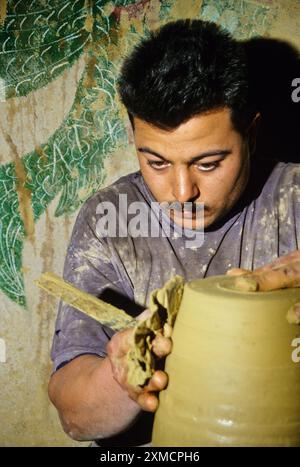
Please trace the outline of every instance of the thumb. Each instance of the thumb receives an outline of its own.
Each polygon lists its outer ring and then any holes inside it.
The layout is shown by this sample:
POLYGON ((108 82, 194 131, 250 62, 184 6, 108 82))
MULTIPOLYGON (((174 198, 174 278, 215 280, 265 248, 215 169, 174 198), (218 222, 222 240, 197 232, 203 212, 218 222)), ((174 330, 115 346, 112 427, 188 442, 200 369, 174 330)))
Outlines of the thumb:
POLYGON ((233 269, 228 270, 226 274, 230 276, 241 276, 239 275, 247 274, 251 273, 251 271, 246 269, 238 268, 231 268, 233 269))

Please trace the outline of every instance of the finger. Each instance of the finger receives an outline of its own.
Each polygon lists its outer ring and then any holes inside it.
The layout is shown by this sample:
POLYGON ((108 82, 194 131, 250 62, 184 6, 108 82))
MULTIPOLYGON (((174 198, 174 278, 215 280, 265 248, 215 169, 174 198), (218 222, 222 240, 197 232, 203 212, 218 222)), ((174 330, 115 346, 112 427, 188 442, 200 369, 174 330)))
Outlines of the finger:
POLYGON ((230 276, 238 276, 246 274, 252 272, 246 269, 238 268, 234 268, 229 270, 228 270, 226 274, 230 276))
POLYGON ((152 342, 151 346, 151 350, 160 358, 164 357, 170 354, 172 350, 172 340, 169 338, 165 337, 159 332, 158 332, 152 342))
POLYGON ((138 398, 143 391, 142 388, 138 387, 126 386, 125 389, 127 392, 130 398, 136 402, 138 402, 138 398))
POLYGON ((260 272, 256 272, 250 275, 241 276, 236 278, 235 284, 238 290, 245 290, 247 284, 251 285, 256 284, 256 289, 252 289, 250 290, 267 291, 275 290, 290 287, 300 287, 300 262, 295 262, 283 267, 277 269, 267 270, 260 272))
POLYGON ((156 391, 160 391, 166 388, 166 387, 168 383, 168 375, 164 371, 158 370, 153 374, 148 384, 144 389, 144 390, 149 392, 156 391))
POLYGON ((144 411, 153 412, 157 411, 158 405, 158 398, 154 394, 147 392, 145 392, 138 396, 137 401, 137 402, 144 411))
POLYGON ((147 393, 152 393, 164 390, 167 386, 168 382, 168 374, 161 370, 156 370, 146 386, 143 387, 139 386, 126 385, 126 389, 131 398, 135 400, 142 394, 147 393))
POLYGON ((267 271, 273 269, 277 269, 288 265, 295 262, 300 262, 300 250, 296 250, 296 251, 280 257, 275 260, 272 262, 262 267, 255 270, 256 273, 267 271))
POLYGON ((300 303, 297 303, 291 307, 288 311, 287 316, 286 316, 289 323, 292 324, 300 324, 300 303))

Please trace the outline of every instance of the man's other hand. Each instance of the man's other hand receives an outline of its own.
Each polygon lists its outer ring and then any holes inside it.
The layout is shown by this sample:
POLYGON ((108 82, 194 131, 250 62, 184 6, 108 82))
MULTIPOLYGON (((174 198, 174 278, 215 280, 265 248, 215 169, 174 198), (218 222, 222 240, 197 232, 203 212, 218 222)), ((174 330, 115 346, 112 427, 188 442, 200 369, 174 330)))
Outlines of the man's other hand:
MULTIPOLYGON (((266 265, 253 271, 238 268, 229 270, 226 274, 233 276, 240 276, 246 280, 250 279, 255 286, 257 291, 267 291, 276 290, 284 288, 296 287, 300 287, 300 250, 296 250, 296 251, 281 257, 266 265)), ((294 305, 293 309, 296 323, 300 324, 300 302, 294 305)), ((247 282, 245 282, 244 286, 247 286, 247 282)), ((243 285, 241 281, 240 285, 243 285)))

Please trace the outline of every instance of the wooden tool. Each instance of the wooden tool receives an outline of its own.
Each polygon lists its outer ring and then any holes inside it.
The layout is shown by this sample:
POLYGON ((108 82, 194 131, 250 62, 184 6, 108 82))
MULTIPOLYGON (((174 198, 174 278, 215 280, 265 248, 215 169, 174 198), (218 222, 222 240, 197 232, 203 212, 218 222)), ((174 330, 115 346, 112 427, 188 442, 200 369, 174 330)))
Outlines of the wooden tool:
POLYGON ((48 293, 60 299, 104 325, 109 327, 117 331, 130 327, 134 327, 138 322, 124 311, 90 294, 79 289, 73 285, 65 281, 54 273, 45 272, 40 278, 35 281, 37 285, 48 293))

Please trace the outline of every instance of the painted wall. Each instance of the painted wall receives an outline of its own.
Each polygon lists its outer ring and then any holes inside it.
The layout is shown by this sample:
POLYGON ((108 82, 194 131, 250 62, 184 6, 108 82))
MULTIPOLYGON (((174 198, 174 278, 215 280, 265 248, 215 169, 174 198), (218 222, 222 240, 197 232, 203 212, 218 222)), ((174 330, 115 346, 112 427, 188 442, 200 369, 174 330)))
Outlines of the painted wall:
POLYGON ((223 25, 238 38, 245 39, 255 36, 274 37, 289 41, 300 49, 300 0, 114 0, 0 0, 0 388, 0 446, 59 445, 84 445, 70 440, 62 431, 55 410, 48 401, 46 389, 51 369, 49 355, 56 312, 57 301, 38 290, 33 281, 44 271, 52 271, 62 275, 63 262, 75 217, 82 202, 95 191, 127 173, 134 171, 137 167, 126 116, 118 101, 115 88, 116 78, 121 61, 142 34, 172 19, 195 17, 213 20, 223 25))

